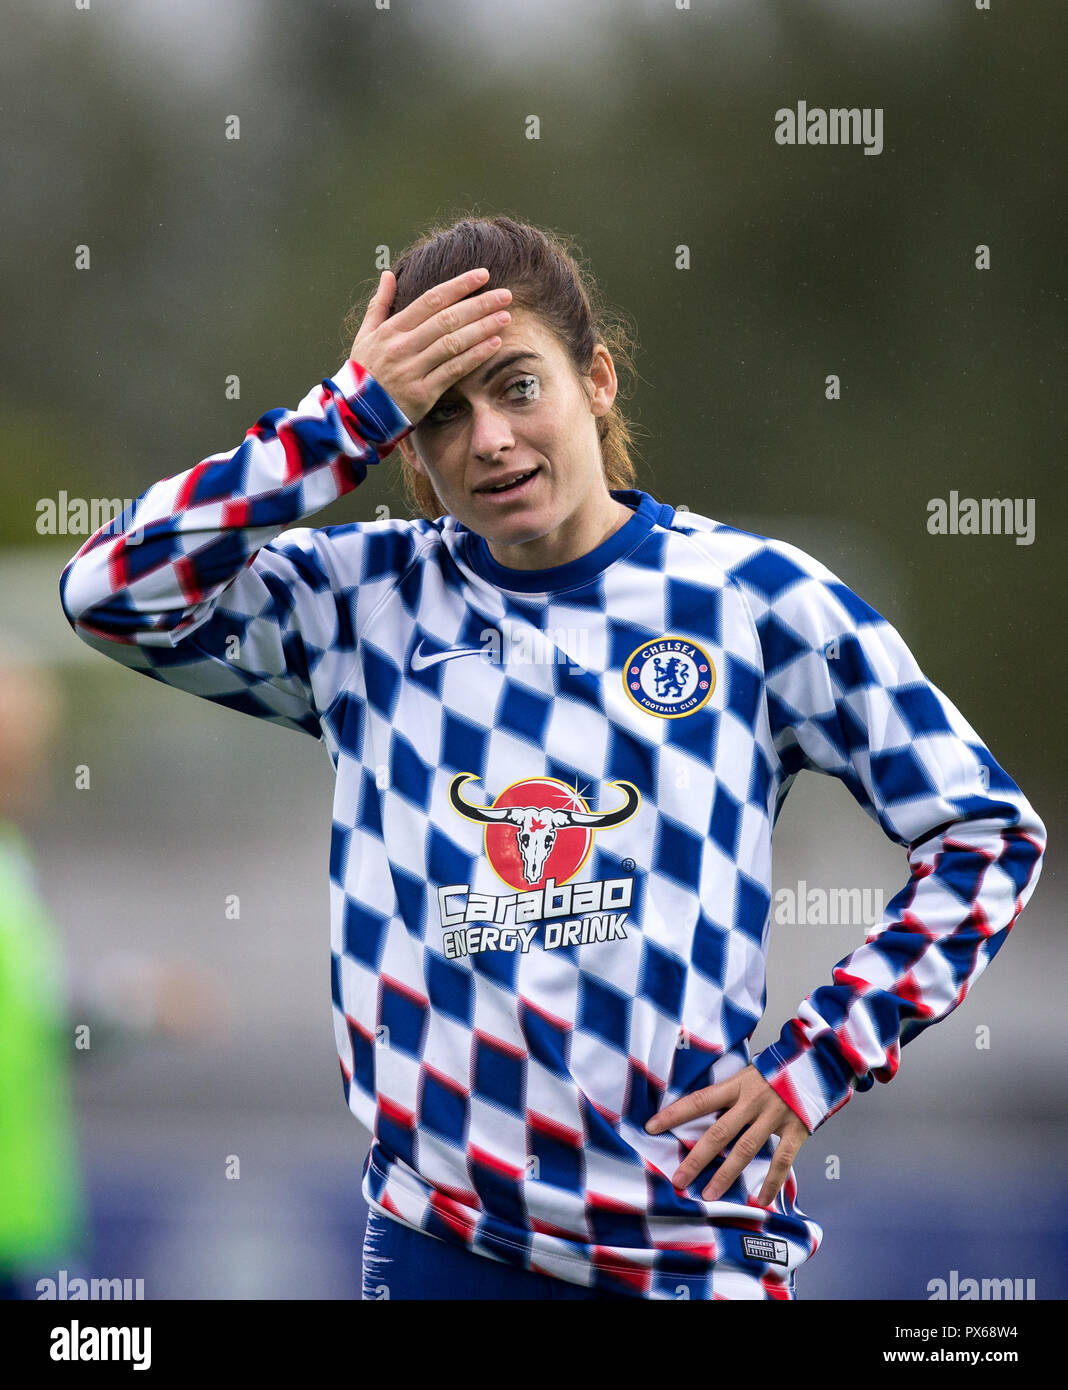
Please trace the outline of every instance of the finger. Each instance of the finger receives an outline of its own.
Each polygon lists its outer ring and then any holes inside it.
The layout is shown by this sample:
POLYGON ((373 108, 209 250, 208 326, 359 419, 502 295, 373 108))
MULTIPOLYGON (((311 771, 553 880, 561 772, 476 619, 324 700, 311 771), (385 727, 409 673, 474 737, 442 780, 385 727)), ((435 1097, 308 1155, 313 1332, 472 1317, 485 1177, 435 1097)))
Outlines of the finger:
POLYGON ((350 349, 349 357, 355 359, 367 337, 389 317, 389 309, 396 286, 396 279, 389 270, 382 272, 378 285, 369 302, 350 349))
POLYGON ((424 380, 426 389, 434 399, 456 382, 468 374, 501 346, 501 339, 497 335, 511 318, 506 310, 498 310, 461 329, 446 334, 428 347, 415 361, 424 380))
POLYGON ((646 1133, 660 1133, 686 1121, 728 1106, 737 1098, 737 1087, 731 1079, 699 1090, 682 1097, 654 1114, 645 1124, 646 1133))
POLYGON ((799 1144, 792 1151, 784 1142, 780 1142, 756 1200, 760 1206, 770 1206, 781 1190, 790 1172, 799 1144))
POLYGON ((757 1199, 758 1203, 763 1206, 769 1206, 775 1200, 787 1179, 801 1146, 810 1135, 808 1131, 802 1127, 800 1133, 792 1128, 781 1136, 771 1164, 757 1199))
POLYGON ((759 1154, 773 1131, 774 1121, 757 1119, 736 1140, 729 1156, 701 1193, 704 1198, 711 1201, 718 1200, 730 1187, 744 1170, 759 1154))
POLYGON ((677 1187, 687 1186, 714 1160, 746 1125, 756 1118, 757 1112, 736 1104, 726 1111, 706 1132, 691 1149, 672 1178, 673 1185, 677 1187))
POLYGON ((381 275, 376 289, 369 302, 360 326, 360 333, 378 327, 388 316, 388 312, 396 286, 396 280, 391 271, 385 270, 381 275))
POLYGON ((490 332, 502 328, 510 319, 509 305, 512 296, 510 290, 499 288, 446 306, 406 335, 406 351, 416 357, 426 374, 473 346, 490 332))
POLYGON ((424 323, 443 310, 463 299, 484 284, 489 274, 487 268, 481 267, 463 273, 433 286, 392 317, 393 321, 399 331, 409 332, 421 328, 424 323))

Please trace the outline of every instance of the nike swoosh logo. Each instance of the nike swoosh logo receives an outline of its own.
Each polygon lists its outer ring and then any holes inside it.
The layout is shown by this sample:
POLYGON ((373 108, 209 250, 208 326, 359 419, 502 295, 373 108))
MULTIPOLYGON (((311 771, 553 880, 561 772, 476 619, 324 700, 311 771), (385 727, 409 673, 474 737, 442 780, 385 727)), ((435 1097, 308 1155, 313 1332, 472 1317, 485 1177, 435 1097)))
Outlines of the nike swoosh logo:
POLYGON ((456 657, 482 654, 482 648, 454 648, 439 652, 422 653, 422 643, 413 651, 411 659, 411 669, 417 672, 439 663, 456 657))

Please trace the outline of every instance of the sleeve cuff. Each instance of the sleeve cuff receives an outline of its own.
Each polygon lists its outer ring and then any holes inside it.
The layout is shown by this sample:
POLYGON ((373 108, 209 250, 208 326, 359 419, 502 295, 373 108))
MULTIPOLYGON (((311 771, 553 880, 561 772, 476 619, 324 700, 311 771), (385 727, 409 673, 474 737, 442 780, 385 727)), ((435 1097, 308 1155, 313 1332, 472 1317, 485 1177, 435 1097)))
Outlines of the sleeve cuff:
POLYGON ((812 1071, 811 1060, 807 1054, 802 1054, 789 1063, 782 1061, 772 1044, 751 1059, 751 1063, 779 1096, 803 1122, 811 1134, 832 1114, 849 1100, 853 1093, 851 1087, 837 1103, 829 1104, 822 1092, 813 1089, 806 1074, 812 1071))
POLYGON ((379 446, 390 448, 415 427, 381 385, 366 369, 352 359, 348 359, 331 378, 324 379, 323 385, 343 397, 359 425, 362 438, 375 446, 380 454, 387 452, 379 446))

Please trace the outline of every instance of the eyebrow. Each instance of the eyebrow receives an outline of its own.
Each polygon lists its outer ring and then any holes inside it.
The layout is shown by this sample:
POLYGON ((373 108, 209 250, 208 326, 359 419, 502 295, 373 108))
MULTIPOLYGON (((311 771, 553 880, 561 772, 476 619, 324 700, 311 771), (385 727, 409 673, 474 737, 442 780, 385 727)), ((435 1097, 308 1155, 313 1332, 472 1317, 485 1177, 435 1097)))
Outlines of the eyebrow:
MULTIPOLYGON (((531 350, 521 350, 509 354, 491 364, 483 374, 480 382, 482 386, 488 385, 498 374, 506 370, 518 362, 527 359, 538 361, 543 360, 541 355, 531 350)), ((444 400, 455 391, 456 387, 451 387, 439 399, 444 400)))

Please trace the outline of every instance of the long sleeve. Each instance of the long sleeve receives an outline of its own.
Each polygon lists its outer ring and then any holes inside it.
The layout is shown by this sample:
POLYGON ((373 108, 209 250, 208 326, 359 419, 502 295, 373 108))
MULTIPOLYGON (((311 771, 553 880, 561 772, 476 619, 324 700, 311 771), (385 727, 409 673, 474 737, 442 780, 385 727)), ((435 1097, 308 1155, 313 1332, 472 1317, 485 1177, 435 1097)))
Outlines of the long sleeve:
POLYGON ((753 1058, 753 1064, 812 1131, 859 1091, 895 1076, 902 1046, 956 1009, 1003 943, 1036 884, 1045 843, 1044 825, 1014 783, 948 698, 927 680, 895 629, 824 567, 793 547, 777 543, 733 572, 754 614, 764 660, 768 716, 784 774, 779 804, 797 772, 806 767, 837 776, 889 837, 905 847, 911 876, 859 947, 833 968, 832 983, 810 993, 774 1043, 753 1058))
POLYGON ((234 450, 208 457, 189 470, 153 484, 119 516, 92 535, 63 570, 59 586, 63 610, 74 631, 92 648, 143 674, 229 707, 320 737, 319 718, 341 688, 351 666, 359 623, 403 567, 405 545, 411 547, 410 523, 387 522, 319 529, 293 528, 277 540, 284 527, 324 507, 364 482, 368 466, 383 459, 413 426, 366 369, 350 360, 306 395, 295 410, 273 409, 261 416, 234 450), (346 549, 348 587, 338 572, 334 533, 345 533, 346 549))

